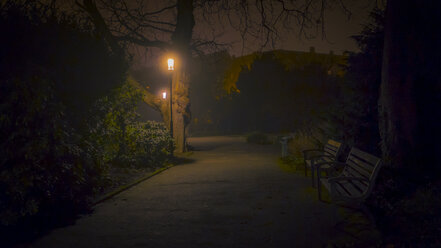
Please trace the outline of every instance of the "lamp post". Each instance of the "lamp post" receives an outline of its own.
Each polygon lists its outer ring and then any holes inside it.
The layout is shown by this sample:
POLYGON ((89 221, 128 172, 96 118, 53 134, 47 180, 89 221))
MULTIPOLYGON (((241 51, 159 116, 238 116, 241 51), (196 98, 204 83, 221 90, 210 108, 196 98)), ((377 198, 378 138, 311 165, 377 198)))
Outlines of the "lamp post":
MULTIPOLYGON (((172 104, 172 85, 174 66, 174 59, 170 58, 169 58, 167 62, 168 62, 168 71, 170 71, 170 135, 173 140, 173 121, 172 104)), ((173 147, 171 150, 171 154, 173 157, 173 147)))

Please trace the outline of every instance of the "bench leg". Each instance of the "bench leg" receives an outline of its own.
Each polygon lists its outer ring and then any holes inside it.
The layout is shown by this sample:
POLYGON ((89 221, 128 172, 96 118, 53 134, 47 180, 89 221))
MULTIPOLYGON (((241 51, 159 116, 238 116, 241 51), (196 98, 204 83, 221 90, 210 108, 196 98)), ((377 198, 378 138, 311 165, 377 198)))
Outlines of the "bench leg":
POLYGON ((307 175, 307 167, 306 160, 304 160, 305 174, 306 177, 307 175))
POLYGON ((321 192, 322 189, 321 184, 321 170, 320 168, 316 168, 317 178, 317 185, 318 195, 319 201, 322 201, 321 192))
MULTIPOLYGON (((320 177, 318 174, 317 179, 317 185, 318 195, 319 201, 322 201, 321 192, 321 184, 320 177)), ((317 170, 317 173, 319 173, 319 170, 317 170)))
POLYGON ((315 187, 314 174, 314 166, 315 165, 311 164, 311 173, 312 183, 312 187, 315 187))
POLYGON ((321 188, 319 184, 318 186, 318 190, 317 188, 318 192, 318 197, 319 201, 322 201, 321 194, 321 188))

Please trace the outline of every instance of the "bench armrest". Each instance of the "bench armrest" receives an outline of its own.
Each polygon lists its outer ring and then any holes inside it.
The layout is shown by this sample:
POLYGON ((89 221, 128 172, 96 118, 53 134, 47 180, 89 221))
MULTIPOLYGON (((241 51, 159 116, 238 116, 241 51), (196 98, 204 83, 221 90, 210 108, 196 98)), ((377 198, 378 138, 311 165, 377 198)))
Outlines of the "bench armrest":
POLYGON ((329 165, 332 170, 337 171, 338 169, 346 166, 346 164, 341 162, 333 161, 329 161, 331 162, 324 162, 316 164, 314 164, 314 168, 315 167, 317 171, 317 177, 319 182, 321 179, 321 167, 325 165, 329 165))
POLYGON ((346 166, 346 164, 341 162, 334 161, 330 161, 328 162, 324 162, 318 163, 314 165, 317 169, 321 169, 319 168, 324 165, 329 165, 331 167, 342 167, 346 166))
MULTIPOLYGON (((335 160, 335 156, 329 155, 316 155, 318 156, 314 156, 307 158, 310 160, 317 160, 321 158, 330 158, 335 160)), ((330 160, 329 162, 331 162, 330 160)))
POLYGON ((325 150, 321 149, 309 149, 301 151, 304 153, 307 152, 318 151, 322 152, 325 150))

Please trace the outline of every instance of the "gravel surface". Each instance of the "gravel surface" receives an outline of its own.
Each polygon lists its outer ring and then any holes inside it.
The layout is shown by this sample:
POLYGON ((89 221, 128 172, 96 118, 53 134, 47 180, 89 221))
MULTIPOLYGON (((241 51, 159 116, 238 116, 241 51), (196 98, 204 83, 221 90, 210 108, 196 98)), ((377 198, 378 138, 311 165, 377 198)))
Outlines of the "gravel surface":
POLYGON ((194 162, 176 166, 141 183, 96 206, 93 213, 82 217, 73 225, 57 229, 33 243, 30 247, 156 247, 322 247, 336 235, 335 225, 342 220, 337 207, 318 201, 316 192, 310 188, 310 178, 282 171, 276 162, 280 152, 279 146, 247 144, 244 137, 204 137, 189 139, 190 143, 196 150, 191 157, 194 162))

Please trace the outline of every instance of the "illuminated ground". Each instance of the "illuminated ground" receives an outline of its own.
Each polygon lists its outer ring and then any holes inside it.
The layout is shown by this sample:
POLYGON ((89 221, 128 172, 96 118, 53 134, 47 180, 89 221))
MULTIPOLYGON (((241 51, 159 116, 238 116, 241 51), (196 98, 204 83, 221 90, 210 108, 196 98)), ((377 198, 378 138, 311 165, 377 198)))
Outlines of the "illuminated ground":
POLYGON ((310 178, 284 172, 277 166, 276 159, 280 152, 278 146, 264 146, 245 143, 245 139, 240 137, 206 137, 189 139, 191 144, 197 149, 192 156, 195 162, 174 167, 136 186, 97 206, 93 214, 80 218, 75 225, 55 230, 35 243, 32 247, 320 247, 335 235, 335 224, 341 220, 334 205, 318 202, 315 192, 310 190, 310 178))

